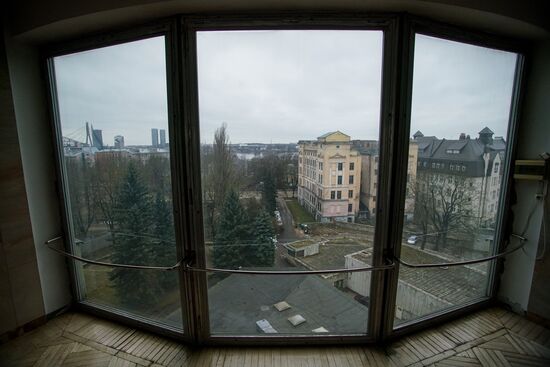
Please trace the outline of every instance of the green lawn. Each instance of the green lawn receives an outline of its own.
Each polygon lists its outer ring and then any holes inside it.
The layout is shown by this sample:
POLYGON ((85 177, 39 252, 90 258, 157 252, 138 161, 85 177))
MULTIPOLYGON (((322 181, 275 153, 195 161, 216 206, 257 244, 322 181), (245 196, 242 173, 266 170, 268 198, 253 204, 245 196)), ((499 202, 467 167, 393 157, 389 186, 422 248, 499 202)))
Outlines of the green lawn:
POLYGON ((286 204, 290 211, 293 217, 295 224, 314 222, 315 221, 311 214, 304 209, 298 202, 295 198, 291 200, 285 200, 286 204))

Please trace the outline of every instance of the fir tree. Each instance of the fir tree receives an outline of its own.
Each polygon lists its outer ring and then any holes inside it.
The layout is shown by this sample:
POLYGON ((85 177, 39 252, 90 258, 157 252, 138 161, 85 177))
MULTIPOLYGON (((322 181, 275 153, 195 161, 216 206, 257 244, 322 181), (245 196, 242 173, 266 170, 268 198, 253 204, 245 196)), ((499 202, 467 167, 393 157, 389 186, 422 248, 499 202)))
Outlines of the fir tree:
MULTIPOLYGON (((169 202, 164 199, 161 193, 157 193, 153 207, 153 234, 156 240, 151 244, 152 254, 156 266, 168 266, 172 265, 177 261, 174 231, 173 216, 170 207, 169 202)), ((156 273, 163 291, 164 292, 174 289, 177 283, 177 271, 165 271, 156 273)))
POLYGON ((246 265, 246 256, 250 241, 250 229, 249 220, 239 200, 238 194, 232 189, 227 196, 221 211, 216 233, 213 249, 213 258, 214 266, 220 268, 236 268, 240 266, 246 265))
POLYGON ((273 266, 274 260, 274 248, 272 240, 275 236, 272 219, 266 211, 262 211, 255 220, 254 225, 254 238, 255 240, 252 257, 254 266, 273 266))
MULTIPOLYGON (((113 246, 112 261, 116 263, 131 264, 150 264, 152 259, 150 248, 151 241, 148 237, 152 221, 151 204, 147 188, 143 183, 134 164, 130 164, 117 194, 114 212, 115 226, 115 233, 113 246)), ((110 278, 114 284, 121 301, 125 305, 131 307, 142 305, 151 305, 155 303, 159 293, 158 280, 151 272, 136 270, 115 268, 110 274, 110 278)))
POLYGON ((262 193, 265 209, 272 215, 276 208, 276 199, 277 193, 276 182, 275 178, 271 172, 268 172, 265 177, 263 182, 262 193))

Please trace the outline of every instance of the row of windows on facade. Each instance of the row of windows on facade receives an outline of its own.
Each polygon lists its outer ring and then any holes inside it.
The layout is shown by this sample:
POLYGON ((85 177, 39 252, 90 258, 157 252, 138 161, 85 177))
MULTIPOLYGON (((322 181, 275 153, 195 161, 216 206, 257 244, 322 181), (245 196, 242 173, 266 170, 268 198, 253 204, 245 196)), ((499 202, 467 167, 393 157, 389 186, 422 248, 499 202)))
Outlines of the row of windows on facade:
MULTIPOLYGON (((316 204, 317 210, 321 211, 321 201, 318 201, 317 198, 308 192, 305 192, 304 195, 307 201, 316 204)), ((342 197, 342 191, 338 190, 336 191, 331 191, 331 199, 336 199, 334 198, 341 199, 342 197)), ((353 204, 349 203, 348 206, 348 212, 353 212, 353 204)), ((353 198, 353 190, 349 190, 348 193, 348 198, 353 198)), ((319 196, 321 196, 320 193, 319 196)))
MULTIPOLYGON (((460 171, 464 172, 466 171, 466 167, 465 165, 455 164, 450 164, 449 167, 451 171, 460 171)), ((445 167, 445 163, 438 163, 432 162, 431 167, 431 168, 438 169, 444 169, 445 167)), ((428 167, 428 164, 425 160, 424 162, 418 161, 418 167, 428 167)), ((497 161, 494 165, 493 173, 498 173, 499 169, 499 164, 497 161)))
MULTIPOLYGON (((304 159, 305 166, 309 166, 313 167, 317 166, 317 162, 318 164, 318 168, 319 170, 323 170, 323 162, 318 162, 314 159, 304 159)), ((337 163, 337 170, 339 171, 343 171, 344 166, 343 168, 344 163, 341 162, 337 163)), ((352 171, 354 170, 354 162, 350 162, 349 165, 349 170, 352 171)), ((299 163, 302 163, 302 158, 299 158, 299 163)))
MULTIPOLYGON (((344 176, 340 175, 338 176, 337 177, 337 185, 342 185, 343 183, 343 177, 344 176)), ((350 175, 348 178, 348 184, 352 185, 353 183, 354 185, 354 175, 350 175)), ((323 178, 322 174, 319 174, 318 176, 318 180, 319 184, 323 184, 323 178)), ((308 173, 306 170, 306 177, 308 177, 314 179, 316 178, 311 176, 309 171, 308 173)), ((301 185, 304 185, 302 184, 304 183, 300 182, 301 185)))
MULTIPOLYGON (((341 199, 342 197, 342 191, 340 190, 332 190, 331 193, 331 199, 341 199)), ((349 190, 348 193, 348 198, 352 199, 353 197, 353 190, 349 190)))
MULTIPOLYGON (((466 170, 466 166, 457 164, 455 165, 450 163, 449 167, 451 171, 460 171, 464 172, 466 170)), ((431 168, 436 169, 444 169, 445 167, 445 163, 438 163, 432 162, 431 167, 431 168)), ((424 168, 428 167, 428 162, 424 161, 425 162, 418 161, 417 165, 419 166, 417 167, 424 167, 424 168)))

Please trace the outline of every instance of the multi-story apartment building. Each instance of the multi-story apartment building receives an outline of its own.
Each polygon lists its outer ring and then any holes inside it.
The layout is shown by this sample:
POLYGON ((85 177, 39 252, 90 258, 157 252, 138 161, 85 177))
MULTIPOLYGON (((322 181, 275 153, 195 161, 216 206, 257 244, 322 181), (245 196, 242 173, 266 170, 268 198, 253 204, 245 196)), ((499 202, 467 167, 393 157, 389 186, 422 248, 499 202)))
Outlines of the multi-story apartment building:
MULTIPOLYGON (((377 140, 355 140, 351 143, 361 153, 361 178, 360 201, 360 213, 362 217, 369 218, 373 218, 376 213, 376 206, 378 185, 379 165, 379 145, 377 140)), ((407 174, 409 182, 414 181, 417 173, 418 145, 416 141, 412 140, 409 145, 408 164, 408 170, 407 174)), ((407 197, 405 204, 405 214, 408 219, 412 218, 414 211, 414 199, 407 197)))
MULTIPOLYGON (((454 206, 455 212, 460 211, 470 218, 465 218, 464 222, 475 226, 492 227, 495 222, 503 172, 502 168, 506 145, 504 139, 500 137, 493 138, 494 133, 486 126, 476 139, 471 139, 469 135, 461 134, 458 140, 439 139, 433 136, 426 137, 419 131, 413 135, 418 145, 418 177, 416 185, 417 192, 434 192, 433 188, 444 188, 445 192, 441 197, 436 198, 433 204, 436 209, 454 206)), ((424 200, 421 195, 416 195, 416 200, 424 200)))
POLYGON ((298 176, 298 199, 301 205, 313 215, 315 220, 323 222, 336 221, 354 222, 359 211, 361 171, 361 156, 358 150, 353 147, 349 136, 339 131, 335 131, 323 135, 312 141, 299 141, 298 176))

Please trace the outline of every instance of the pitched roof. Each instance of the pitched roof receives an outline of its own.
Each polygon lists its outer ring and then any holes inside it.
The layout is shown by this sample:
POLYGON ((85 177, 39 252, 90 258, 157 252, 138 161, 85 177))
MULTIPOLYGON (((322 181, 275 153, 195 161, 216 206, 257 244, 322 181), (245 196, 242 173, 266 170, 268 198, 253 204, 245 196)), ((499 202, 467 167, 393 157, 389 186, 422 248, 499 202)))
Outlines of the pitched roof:
POLYGON ((335 141, 333 142, 340 141, 337 139, 344 139, 341 141, 350 141, 351 137, 349 135, 345 134, 340 131, 336 130, 338 131, 329 132, 318 137, 318 140, 325 141, 335 141))
MULTIPOLYGON (((462 166, 466 166, 467 170, 453 171, 452 174, 457 175, 465 175, 471 177, 479 177, 485 175, 485 164, 483 158, 484 153, 489 152, 491 159, 489 163, 489 168, 492 164, 492 160, 496 154, 505 152, 506 148, 506 143, 502 137, 497 137, 491 140, 490 144, 485 144, 480 138, 472 139, 468 138, 454 140, 440 139, 432 136, 430 137, 421 137, 414 139, 418 144, 418 158, 422 161, 428 161, 428 165, 419 165, 419 170, 433 170, 431 163, 450 163, 444 169, 448 171, 438 171, 442 173, 450 172, 451 168, 450 166, 457 163, 462 166)), ((490 129, 484 128, 481 133, 492 133, 490 129)))
POLYGON ((334 131, 332 132, 328 132, 318 137, 319 139, 328 137, 329 136, 333 134, 338 132, 339 131, 334 131))
POLYGON ((446 148, 448 150, 462 150, 462 147, 463 149, 466 144, 467 146, 467 140, 463 139, 465 140, 451 141, 450 142, 446 148))

